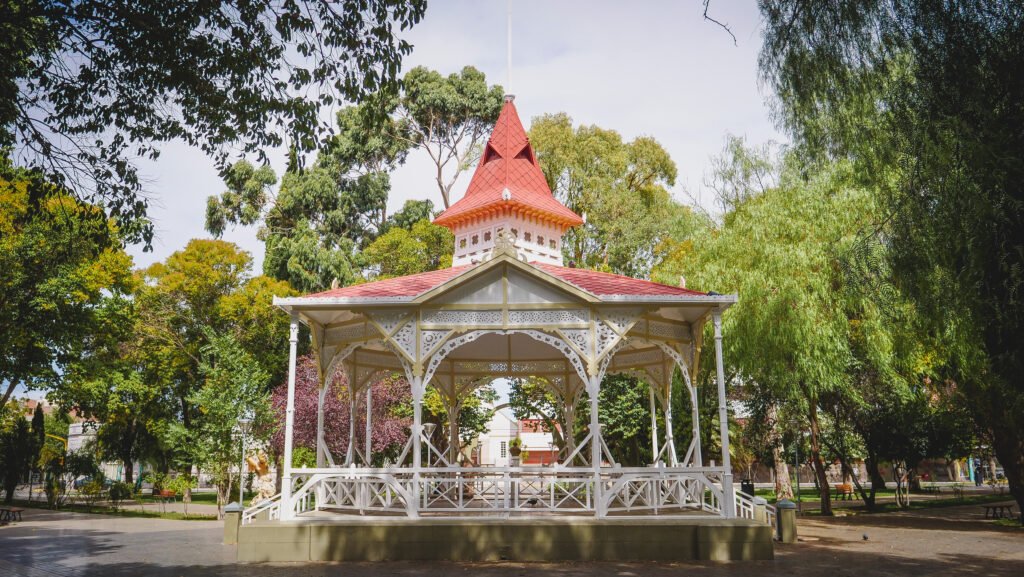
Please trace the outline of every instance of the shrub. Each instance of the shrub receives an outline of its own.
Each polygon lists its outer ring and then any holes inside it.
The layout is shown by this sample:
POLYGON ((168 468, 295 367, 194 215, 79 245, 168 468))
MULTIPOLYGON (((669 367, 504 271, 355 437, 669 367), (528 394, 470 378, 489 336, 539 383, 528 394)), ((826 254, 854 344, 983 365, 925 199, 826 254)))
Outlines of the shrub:
POLYGON ((133 491, 132 486, 124 482, 119 481, 111 484, 108 490, 109 501, 112 507, 116 512, 121 504, 125 500, 132 498, 133 491))

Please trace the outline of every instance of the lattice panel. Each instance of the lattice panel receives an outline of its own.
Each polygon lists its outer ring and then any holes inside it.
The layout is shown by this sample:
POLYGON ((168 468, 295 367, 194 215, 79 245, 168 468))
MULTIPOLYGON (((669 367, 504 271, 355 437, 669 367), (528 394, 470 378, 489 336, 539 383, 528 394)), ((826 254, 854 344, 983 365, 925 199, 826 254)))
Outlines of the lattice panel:
POLYGON ((589 315, 587 310, 568 309, 564 310, 509 310, 509 323, 515 325, 560 325, 585 323, 589 321, 589 315))
POLYGON ((367 338, 372 338, 378 336, 378 332, 370 323, 361 322, 359 323, 330 329, 326 331, 326 340, 330 342, 342 342, 363 340, 367 338))
POLYGON ((650 335, 663 338, 680 341, 689 340, 689 332, 685 326, 662 322, 654 321, 649 321, 647 329, 650 335))
POLYGON ((435 311, 424 312, 422 319, 423 324, 435 324, 459 326, 498 325, 502 324, 502 312, 499 310, 484 310, 480 311, 464 310, 433 310, 435 311))

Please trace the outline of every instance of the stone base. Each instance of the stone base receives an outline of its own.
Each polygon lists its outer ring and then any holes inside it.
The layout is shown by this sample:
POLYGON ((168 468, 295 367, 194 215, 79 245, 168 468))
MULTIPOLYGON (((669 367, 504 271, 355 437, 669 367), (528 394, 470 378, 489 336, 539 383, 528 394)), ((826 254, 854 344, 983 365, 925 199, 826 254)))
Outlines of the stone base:
POLYGON ((319 517, 283 522, 258 521, 239 528, 237 558, 239 562, 340 561, 536 561, 678 561, 705 560, 728 561, 773 559, 772 530, 770 526, 743 519, 690 519, 684 518, 602 519, 553 517, 543 518, 479 519, 420 519, 368 517, 353 519, 319 517))

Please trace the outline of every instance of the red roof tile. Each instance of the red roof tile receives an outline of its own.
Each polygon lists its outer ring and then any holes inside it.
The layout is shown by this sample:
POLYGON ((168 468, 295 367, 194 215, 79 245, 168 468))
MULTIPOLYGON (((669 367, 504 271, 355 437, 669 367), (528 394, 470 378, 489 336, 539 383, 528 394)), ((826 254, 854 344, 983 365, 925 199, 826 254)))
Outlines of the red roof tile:
POLYGON ((544 263, 532 262, 533 266, 596 296, 704 296, 706 293, 680 287, 609 273, 583 269, 563 267, 544 263))
MULTIPOLYGON (((652 296, 656 297, 689 296, 703 296, 707 293, 609 273, 582 269, 570 268, 535 262, 529 264, 598 297, 625 296, 652 296)), ((444 269, 350 286, 309 295, 308 298, 352 298, 356 299, 383 298, 412 298, 424 293, 452 279, 476 265, 463 265, 444 269)))
POLYGON ((483 154, 464 197, 447 209, 434 220, 435 224, 450 227, 463 220, 494 211, 518 212, 550 220, 567 227, 582 224, 581 218, 554 198, 541 170, 512 100, 508 99, 505 103, 483 154), (502 198, 506 188, 510 194, 510 199, 502 198))
POLYGON ((472 267, 474 265, 462 265, 454 267, 355 285, 330 290, 308 295, 307 298, 368 298, 411 297, 416 296, 444 283, 472 267))

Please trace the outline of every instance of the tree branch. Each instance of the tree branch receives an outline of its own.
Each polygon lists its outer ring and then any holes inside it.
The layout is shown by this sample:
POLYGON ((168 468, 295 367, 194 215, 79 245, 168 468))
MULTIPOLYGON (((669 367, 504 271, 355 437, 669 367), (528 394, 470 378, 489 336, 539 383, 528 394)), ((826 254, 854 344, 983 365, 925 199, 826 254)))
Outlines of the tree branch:
POLYGON ((717 25, 727 32, 733 40, 734 46, 738 46, 738 43, 736 37, 732 31, 727 23, 723 23, 709 16, 708 17, 708 12, 710 0, 704 0, 704 7, 703 18, 717 25))

